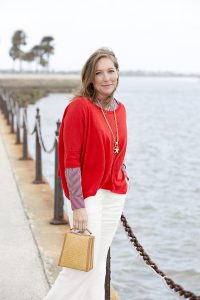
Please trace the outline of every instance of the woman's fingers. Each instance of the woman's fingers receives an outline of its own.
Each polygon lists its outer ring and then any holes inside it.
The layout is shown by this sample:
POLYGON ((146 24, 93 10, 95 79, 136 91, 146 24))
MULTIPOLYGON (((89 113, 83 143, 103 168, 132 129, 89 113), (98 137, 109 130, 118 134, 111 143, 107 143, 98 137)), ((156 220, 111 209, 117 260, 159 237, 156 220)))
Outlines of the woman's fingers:
POLYGON ((82 230, 86 230, 87 226, 87 222, 83 221, 76 221, 75 223, 74 221, 73 228, 75 229, 82 230))
POLYGON ((73 227, 76 229, 83 231, 87 228, 87 213, 85 208, 81 208, 79 209, 75 209, 73 212, 73 227))
POLYGON ((87 226, 87 222, 85 221, 83 221, 82 224, 82 230, 86 230, 87 226))
POLYGON ((73 222, 73 227, 74 229, 78 229, 79 225, 78 227, 78 222, 76 221, 73 222))

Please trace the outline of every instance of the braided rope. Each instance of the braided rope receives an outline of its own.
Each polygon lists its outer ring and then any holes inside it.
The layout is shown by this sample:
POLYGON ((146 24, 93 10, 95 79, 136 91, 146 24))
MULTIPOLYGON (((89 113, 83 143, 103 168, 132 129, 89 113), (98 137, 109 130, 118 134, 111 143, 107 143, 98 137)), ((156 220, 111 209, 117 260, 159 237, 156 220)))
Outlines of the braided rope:
MULTIPOLYGON (((36 131, 36 122, 32 131, 30 131, 27 119, 27 116, 24 109, 23 112, 23 119, 27 132, 31 135, 33 135, 36 131)), ((23 124, 21 127, 23 128, 23 124)))
POLYGON ((56 140, 54 140, 54 142, 51 148, 48 150, 47 149, 45 146, 42 136, 40 124, 38 120, 36 120, 36 129, 38 134, 39 142, 41 147, 46 153, 50 153, 54 151, 56 144, 56 140))
POLYGON ((139 242, 133 232, 130 226, 127 221, 126 217, 122 214, 121 217, 121 221, 130 240, 133 245, 136 249, 139 254, 143 259, 145 263, 151 267, 162 279, 164 279, 169 288, 175 292, 179 293, 179 295, 189 299, 190 300, 200 300, 200 296, 198 296, 191 292, 186 290, 181 286, 177 284, 162 271, 159 268, 154 261, 152 261, 150 257, 139 242))

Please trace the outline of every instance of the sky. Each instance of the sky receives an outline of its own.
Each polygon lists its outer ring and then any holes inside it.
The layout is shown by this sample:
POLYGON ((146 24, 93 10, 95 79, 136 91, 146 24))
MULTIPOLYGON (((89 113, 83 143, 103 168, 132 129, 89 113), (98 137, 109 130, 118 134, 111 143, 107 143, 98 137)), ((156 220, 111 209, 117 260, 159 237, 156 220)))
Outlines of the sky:
MULTIPOLYGON (((27 36, 27 44, 24 48, 26 51, 39 42, 43 36, 49 35, 54 37, 55 54, 50 59, 50 69, 56 71, 69 71, 80 70, 90 54, 100 47, 109 47, 116 53, 121 70, 169 71, 187 73, 200 73, 200 0, 194 0, 33 0, 0 0, 0 69, 11 69, 13 65, 12 61, 8 54, 11 44, 12 34, 17 30, 23 30, 27 36)), ((33 66, 24 65, 25 68, 34 69, 33 66)))

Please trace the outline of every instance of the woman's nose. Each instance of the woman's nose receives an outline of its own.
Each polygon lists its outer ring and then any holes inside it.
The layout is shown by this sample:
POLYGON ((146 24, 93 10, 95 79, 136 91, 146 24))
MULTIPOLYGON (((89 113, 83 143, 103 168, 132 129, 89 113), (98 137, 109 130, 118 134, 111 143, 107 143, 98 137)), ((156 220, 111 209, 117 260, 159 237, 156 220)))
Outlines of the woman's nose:
POLYGON ((103 80, 105 81, 109 80, 109 75, 106 71, 103 75, 103 80))

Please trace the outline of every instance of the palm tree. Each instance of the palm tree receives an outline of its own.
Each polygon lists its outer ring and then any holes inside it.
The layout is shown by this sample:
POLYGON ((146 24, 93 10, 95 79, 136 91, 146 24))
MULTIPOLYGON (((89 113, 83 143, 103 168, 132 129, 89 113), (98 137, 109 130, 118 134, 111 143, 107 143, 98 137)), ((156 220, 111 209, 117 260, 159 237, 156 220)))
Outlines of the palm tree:
POLYGON ((43 52, 42 58, 41 62, 43 62, 40 64, 47 67, 47 71, 49 71, 49 63, 50 55, 54 54, 54 46, 51 44, 54 40, 54 38, 50 36, 47 36, 43 37, 41 41, 40 46, 43 52))
POLYGON ((26 33, 25 35, 24 31, 20 30, 16 30, 18 31, 15 31, 14 36, 13 34, 12 41, 13 45, 17 45, 18 46, 22 45, 26 45, 26 33))
POLYGON ((20 73, 22 70, 22 63, 24 52, 21 48, 21 46, 26 45, 26 35, 22 30, 19 30, 15 31, 12 37, 12 45, 10 49, 9 54, 12 58, 14 62, 17 58, 19 60, 20 68, 20 73))
POLYGON ((44 67, 48 65, 48 61, 46 60, 42 57, 41 57, 39 62, 42 67, 44 67))
POLYGON ((17 58, 17 50, 15 46, 12 46, 9 51, 9 55, 12 57, 13 61, 13 71, 14 69, 14 65, 15 61, 17 58))
POLYGON ((30 51, 32 54, 36 63, 36 71, 38 70, 37 67, 40 63, 41 58, 43 54, 43 50, 42 50, 40 45, 34 45, 36 46, 32 47, 30 51))
POLYGON ((30 63, 34 61, 35 57, 33 53, 34 52, 29 51, 25 53, 24 53, 23 57, 23 61, 27 61, 25 62, 30 63))

